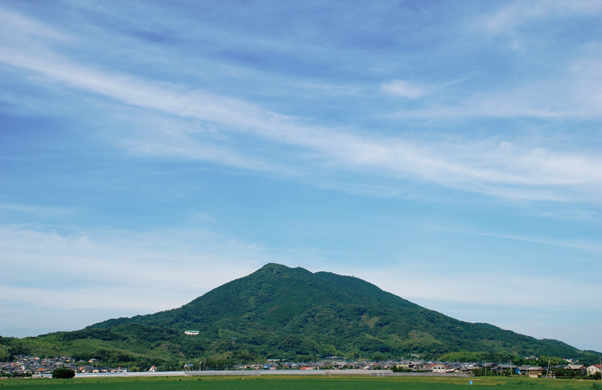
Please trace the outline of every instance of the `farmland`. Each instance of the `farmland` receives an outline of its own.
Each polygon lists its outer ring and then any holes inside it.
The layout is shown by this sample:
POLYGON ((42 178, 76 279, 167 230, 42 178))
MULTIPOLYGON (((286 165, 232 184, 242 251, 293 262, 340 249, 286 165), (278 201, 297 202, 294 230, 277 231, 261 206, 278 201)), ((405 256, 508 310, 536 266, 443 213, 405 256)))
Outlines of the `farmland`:
POLYGON ((77 378, 68 380, 50 379, 8 379, 0 380, 0 388, 25 390, 30 389, 44 390, 68 388, 72 390, 114 390, 173 389, 184 390, 191 389, 224 390, 234 389, 247 390, 295 389, 330 390, 377 390, 402 389, 406 390, 455 389, 466 386, 472 390, 480 388, 491 388, 520 390, 525 389, 535 390, 542 389, 574 389, 593 390, 602 388, 598 382, 589 381, 542 379, 508 378, 438 378, 375 377, 290 377, 273 376, 273 377, 220 377, 186 377, 126 378, 77 378), (468 384, 471 380, 473 385, 468 384))

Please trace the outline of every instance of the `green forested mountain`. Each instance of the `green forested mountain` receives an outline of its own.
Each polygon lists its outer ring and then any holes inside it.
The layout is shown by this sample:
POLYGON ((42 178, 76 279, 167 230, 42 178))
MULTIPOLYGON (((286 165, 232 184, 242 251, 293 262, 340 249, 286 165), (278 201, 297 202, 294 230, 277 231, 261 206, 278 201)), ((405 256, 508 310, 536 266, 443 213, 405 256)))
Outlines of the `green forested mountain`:
POLYGON ((474 352, 469 356, 479 356, 493 360, 507 360, 510 356, 540 355, 578 358, 595 361, 599 353, 582 351, 556 340, 540 340, 485 324, 463 322, 417 305, 380 289, 374 285, 357 278, 324 272, 312 273, 302 268, 290 268, 275 264, 269 264, 254 273, 221 286, 179 308, 149 315, 107 320, 80 331, 55 333, 28 339, 0 339, 5 348, 39 349, 38 355, 52 345, 53 351, 117 361, 138 360, 167 360, 178 358, 217 357, 239 359, 279 358, 293 360, 314 358, 334 355, 358 358, 408 357, 412 353, 427 358, 437 358, 453 352, 474 352), (184 330, 200 330, 199 336, 184 336, 184 330))

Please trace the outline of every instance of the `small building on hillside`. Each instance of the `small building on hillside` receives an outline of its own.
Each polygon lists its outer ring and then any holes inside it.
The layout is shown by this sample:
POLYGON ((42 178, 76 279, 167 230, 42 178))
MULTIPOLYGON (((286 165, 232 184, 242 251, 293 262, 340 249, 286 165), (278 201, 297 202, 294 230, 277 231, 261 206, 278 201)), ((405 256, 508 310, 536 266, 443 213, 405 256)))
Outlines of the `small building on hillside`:
POLYGON ((199 335, 200 332, 197 330, 187 330, 183 333, 185 333, 185 335, 189 335, 194 336, 199 335))

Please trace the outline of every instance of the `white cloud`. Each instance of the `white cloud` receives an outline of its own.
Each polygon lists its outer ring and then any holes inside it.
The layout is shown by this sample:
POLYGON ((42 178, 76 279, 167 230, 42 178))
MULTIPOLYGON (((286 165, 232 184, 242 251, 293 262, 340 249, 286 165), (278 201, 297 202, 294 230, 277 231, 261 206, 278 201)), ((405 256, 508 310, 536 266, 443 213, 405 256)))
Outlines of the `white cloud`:
POLYGON ((558 16, 577 15, 582 14, 589 15, 602 11, 602 5, 599 1, 583 0, 550 1, 542 0, 534 0, 527 2, 513 2, 497 11, 484 17, 482 21, 487 30, 494 33, 511 33, 515 28, 532 21, 540 19, 558 16))
MULTIPOLYGON (((5 226, 0 228, 0 248, 3 277, 0 283, 0 308, 31 319, 32 323, 49 324, 27 331, 31 334, 59 329, 76 329, 110 317, 151 313, 180 306, 218 286, 251 273, 266 263, 274 261, 268 249, 254 243, 246 243, 200 230, 165 230, 143 233, 122 231, 105 234, 61 234, 51 231, 5 226), (77 317, 75 322, 57 320, 56 312, 69 318, 77 317), (52 323, 45 320, 51 314, 52 323)), ((445 262, 437 261, 367 268, 347 263, 343 273, 338 263, 314 261, 312 271, 330 270, 336 273, 351 274, 375 284, 386 291, 443 312, 446 305, 461 305, 465 308, 474 305, 509 304, 514 312, 523 308, 557 310, 570 306, 574 310, 588 309, 593 304, 588 301, 575 301, 574 296, 594 296, 600 287, 589 279, 526 273, 500 264, 493 279, 490 266, 484 272, 473 265, 454 264, 454 269, 428 267, 446 267, 445 262), (543 291, 560 292, 551 300, 543 291), (437 305, 426 305, 432 301, 437 305)), ((0 327, 0 334, 17 329, 18 325, 6 320, 0 327)), ((475 321, 487 319, 472 312, 466 315, 475 321)), ((523 332, 534 334, 536 323, 531 327, 524 327, 523 332)), ((292 264, 298 264, 298 259, 293 259, 292 264)))
POLYGON ((32 214, 40 217, 44 217, 62 215, 73 213, 75 210, 73 209, 54 207, 35 205, 14 203, 4 202, 0 202, 0 208, 8 211, 24 213, 32 214))
MULTIPOLYGON (((592 156, 553 152, 540 148, 519 147, 508 143, 464 143, 456 144, 411 142, 402 138, 370 138, 326 128, 306 126, 289 117, 263 110, 259 107, 240 100, 208 94, 200 91, 188 91, 178 86, 152 83, 129 76, 103 73, 72 64, 64 60, 40 59, 5 50, 0 53, 0 61, 42 73, 58 81, 119 100, 124 103, 186 118, 195 118, 215 123, 224 131, 242 131, 270 141, 307 148, 340 167, 364 170, 376 169, 400 177, 413 177, 447 186, 494 195, 531 199, 563 199, 569 195, 561 191, 558 195, 552 188, 537 188, 541 186, 582 187, 577 192, 589 192, 578 198, 588 200, 599 191, 602 180, 602 159, 592 156), (508 185, 524 188, 504 188, 508 185)), ((157 154, 176 155, 187 158, 197 156, 239 166, 261 169, 260 162, 254 165, 232 154, 196 143, 190 135, 170 130, 164 133, 162 142, 149 144, 143 135, 129 140, 132 149, 157 154)))
POLYGON ((553 239, 546 239, 534 237, 484 232, 477 232, 466 230, 454 229, 456 230, 448 229, 443 231, 455 232, 456 233, 498 238, 532 243, 550 246, 574 249, 581 251, 590 252, 597 254, 602 254, 602 245, 585 240, 553 239))
POLYGON ((267 262, 260 247, 253 243, 245 244, 201 230, 163 230, 159 232, 135 233, 121 231, 108 234, 82 235, 64 235, 53 231, 3 226, 0 230, 3 239, 0 243, 1 263, 3 277, 0 286, 0 296, 6 302, 17 302, 43 308, 92 309, 96 308, 157 311, 180 306, 218 285, 248 274, 267 262))
MULTIPOLYGON (((498 118, 533 118, 567 120, 576 119, 600 119, 602 112, 602 71, 598 65, 602 59, 599 54, 602 44, 589 44, 581 49, 581 56, 569 60, 559 68, 553 68, 553 74, 549 74, 552 69, 546 67, 541 70, 541 77, 532 77, 527 81, 516 85, 498 86, 486 91, 476 90, 469 95, 454 99, 453 103, 442 103, 434 102, 427 107, 411 110, 398 110, 393 118, 406 119, 447 120, 451 119, 483 117, 498 118)), ((448 100, 453 92, 445 91, 448 100)))
MULTIPOLYGON (((15 45, 5 42, 0 47, 0 62, 43 75, 51 82, 110 98, 129 107, 145 110, 153 117, 166 117, 144 131, 128 131, 115 136, 117 143, 135 153, 195 159, 203 159, 250 169, 279 171, 291 175, 294 171, 266 158, 249 156, 247 150, 225 140, 220 144, 199 140, 199 134, 187 122, 194 119, 210 123, 215 134, 246 133, 261 141, 298 148, 292 155, 305 169, 320 168, 326 163, 331 169, 351 170, 362 173, 373 173, 396 180, 409 178, 462 190, 512 199, 599 201, 602 188, 602 160, 599 156, 527 145, 520 145, 502 141, 475 142, 458 139, 452 141, 409 139, 401 137, 384 137, 364 132, 362 136, 351 131, 305 124, 301 119, 272 112, 242 100, 189 89, 177 84, 155 82, 121 73, 103 71, 80 65, 46 49, 36 50, 41 43, 33 37, 30 45, 15 45)), ((434 111, 412 112, 408 114, 443 118, 447 115, 533 115, 538 116, 571 115, 571 107, 536 105, 528 102, 541 100, 532 97, 549 95, 550 85, 546 84, 526 94, 515 91, 507 95, 481 96, 458 107, 442 107, 434 111), (524 99, 513 100, 524 95, 524 99)), ((426 87, 399 80, 383 86, 384 91, 416 99, 426 93, 426 87)), ((598 112, 595 105, 587 112, 598 112)), ((553 94, 547 101, 556 101, 553 94)))
POLYGON ((402 80, 394 80, 386 84, 382 84, 381 88, 383 91, 392 95, 404 97, 411 99, 416 99, 426 95, 429 89, 428 87, 402 80))
POLYGON ((502 263, 495 270, 488 267, 486 272, 481 271, 473 265, 467 266, 460 264, 455 265, 456 269, 443 272, 434 269, 430 273, 428 267, 446 267, 445 263, 436 261, 432 262, 426 261, 419 264, 406 264, 402 267, 380 267, 374 270, 358 269, 353 271, 356 276, 375 284, 384 290, 412 301, 429 300, 469 305, 473 304, 510 303, 516 307, 561 309, 566 306, 583 309, 592 306, 587 302, 575 302, 574 296, 595 296, 599 291, 598 284, 583 280, 577 280, 559 275, 531 275, 502 263), (544 291, 565 292, 566 294, 559 293, 554 295, 554 299, 550 301, 550 296, 540 293, 544 291), (491 272, 495 272, 497 277, 491 278, 491 272))
POLYGON ((66 35, 59 32, 55 29, 43 23, 25 18, 17 14, 0 9, 0 21, 3 26, 1 30, 4 37, 14 43, 21 42, 22 38, 29 37, 58 40, 70 40, 69 36, 66 35))

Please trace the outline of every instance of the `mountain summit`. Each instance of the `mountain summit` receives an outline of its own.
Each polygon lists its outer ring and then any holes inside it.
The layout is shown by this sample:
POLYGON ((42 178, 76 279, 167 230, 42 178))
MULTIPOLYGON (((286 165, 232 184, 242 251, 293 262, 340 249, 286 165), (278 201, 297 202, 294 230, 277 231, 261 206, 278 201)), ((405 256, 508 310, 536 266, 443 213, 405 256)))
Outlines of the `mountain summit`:
POLYGON ((446 353, 464 351, 503 355, 548 355, 564 357, 578 356, 582 351, 556 340, 539 340, 487 324, 463 322, 422 307, 385 291, 372 284, 357 278, 326 272, 313 273, 302 268, 291 268, 276 264, 267 264, 256 272, 223 285, 179 308, 154 314, 109 320, 90 326, 87 330, 112 329, 125 331, 133 326, 173 331, 171 342, 175 347, 185 345, 183 355, 194 354, 198 355, 243 351, 266 357, 291 359, 334 355, 352 357, 397 357, 418 354, 425 357, 438 357, 446 353), (182 336, 185 330, 199 330, 199 336, 182 336))

